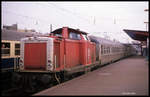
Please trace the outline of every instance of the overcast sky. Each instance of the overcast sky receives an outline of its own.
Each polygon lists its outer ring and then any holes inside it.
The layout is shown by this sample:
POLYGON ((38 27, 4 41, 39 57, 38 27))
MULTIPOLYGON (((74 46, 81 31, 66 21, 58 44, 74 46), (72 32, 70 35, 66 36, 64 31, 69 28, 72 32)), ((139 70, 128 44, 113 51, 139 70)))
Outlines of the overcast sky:
POLYGON ((43 33, 46 33, 50 31, 50 24, 52 24, 54 30, 58 28, 66 26, 77 29, 77 28, 81 30, 89 33, 95 35, 103 37, 107 35, 110 39, 114 39, 114 38, 122 42, 126 42, 131 41, 131 40, 127 34, 122 30, 124 29, 141 30, 146 30, 146 26, 143 22, 148 21, 148 12, 145 12, 144 9, 148 8, 148 1, 138 2, 97 2, 72 2, 66 2, 68 1, 62 2, 4 2, 3 0, 2 5, 2 23, 1 27, 2 29, 2 25, 11 25, 17 23, 19 28, 22 29, 26 28, 27 29, 34 29, 43 33))

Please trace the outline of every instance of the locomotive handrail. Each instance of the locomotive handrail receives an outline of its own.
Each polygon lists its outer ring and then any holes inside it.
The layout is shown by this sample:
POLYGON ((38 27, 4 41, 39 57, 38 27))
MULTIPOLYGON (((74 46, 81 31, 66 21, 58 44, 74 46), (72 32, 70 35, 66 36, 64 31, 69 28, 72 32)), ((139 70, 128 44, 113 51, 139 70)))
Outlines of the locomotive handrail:
POLYGON ((15 59, 14 57, 14 71, 17 71, 19 68, 19 57, 17 55, 15 59))

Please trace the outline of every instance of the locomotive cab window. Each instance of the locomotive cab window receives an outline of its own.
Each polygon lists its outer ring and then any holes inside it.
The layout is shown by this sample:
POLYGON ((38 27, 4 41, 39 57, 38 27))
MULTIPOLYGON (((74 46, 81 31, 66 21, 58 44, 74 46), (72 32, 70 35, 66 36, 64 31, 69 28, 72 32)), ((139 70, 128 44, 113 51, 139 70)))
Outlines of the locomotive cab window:
POLYGON ((72 39, 77 40, 81 40, 80 34, 74 32, 70 32, 69 34, 69 38, 72 39))
POLYGON ((21 44, 17 43, 15 45, 15 55, 20 55, 20 45, 21 44))
POLYGON ((54 33, 54 36, 62 37, 62 33, 54 33))
POLYGON ((1 46, 2 52, 2 56, 9 56, 10 54, 10 43, 2 43, 1 46))
POLYGON ((84 39, 85 40, 89 40, 87 36, 87 35, 82 34, 82 35, 84 39))

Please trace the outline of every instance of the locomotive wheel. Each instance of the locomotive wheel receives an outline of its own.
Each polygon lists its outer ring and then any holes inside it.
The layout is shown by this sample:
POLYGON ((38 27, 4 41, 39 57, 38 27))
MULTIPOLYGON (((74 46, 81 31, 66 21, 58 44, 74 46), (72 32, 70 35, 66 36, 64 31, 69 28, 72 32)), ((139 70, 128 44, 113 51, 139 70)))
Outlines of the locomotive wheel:
POLYGON ((47 74, 43 74, 45 75, 41 75, 39 78, 41 79, 38 79, 40 82, 42 86, 47 87, 52 85, 52 83, 53 79, 51 75, 47 74))
POLYGON ((29 82, 30 90, 32 91, 36 91, 38 88, 38 80, 36 80, 36 76, 30 76, 29 78, 29 82))
POLYGON ((22 83, 21 80, 22 82, 22 78, 21 75, 20 75, 16 73, 12 73, 11 82, 12 80, 11 86, 16 88, 17 87, 21 87, 21 83, 22 83))
POLYGON ((43 87, 41 84, 40 80, 38 78, 39 78, 39 76, 33 74, 33 75, 28 75, 28 76, 24 77, 24 88, 26 88, 26 92, 30 93, 29 92, 33 92, 38 90, 40 89, 43 87), (27 87, 26 86, 27 86, 27 87))

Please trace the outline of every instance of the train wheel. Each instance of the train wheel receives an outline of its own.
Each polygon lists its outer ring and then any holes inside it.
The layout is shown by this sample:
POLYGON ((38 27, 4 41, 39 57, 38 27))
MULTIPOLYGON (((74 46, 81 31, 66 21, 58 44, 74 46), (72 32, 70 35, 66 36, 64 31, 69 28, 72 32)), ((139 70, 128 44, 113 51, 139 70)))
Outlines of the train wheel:
POLYGON ((21 75, 20 75, 16 73, 12 73, 11 82, 12 80, 11 85, 12 87, 16 88, 17 86, 17 88, 21 87, 22 79, 21 75))
POLYGON ((25 86, 26 88, 26 92, 30 93, 28 92, 32 92, 31 93, 38 90, 42 88, 40 88, 41 86, 41 85, 40 81, 39 81, 37 76, 35 75, 29 75, 25 77, 24 82, 24 88, 25 86), (27 86, 28 87, 26 87, 26 86, 27 86))
POLYGON ((47 87, 51 86, 53 81, 53 78, 51 74, 43 74, 45 75, 41 75, 39 78, 41 79, 38 79, 40 82, 42 86, 47 87))

